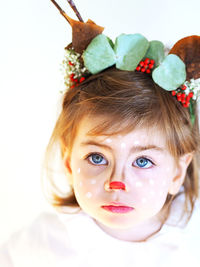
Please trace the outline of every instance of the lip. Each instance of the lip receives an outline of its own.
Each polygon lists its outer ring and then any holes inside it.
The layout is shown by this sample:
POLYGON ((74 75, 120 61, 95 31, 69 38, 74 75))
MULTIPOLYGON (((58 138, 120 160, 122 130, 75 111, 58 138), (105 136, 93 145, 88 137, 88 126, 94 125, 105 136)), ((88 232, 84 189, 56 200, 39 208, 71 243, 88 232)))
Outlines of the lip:
POLYGON ((134 210, 134 208, 132 207, 127 206, 123 204, 119 203, 112 202, 112 205, 103 205, 100 207, 109 212, 116 213, 121 213, 121 214, 130 212, 134 210))

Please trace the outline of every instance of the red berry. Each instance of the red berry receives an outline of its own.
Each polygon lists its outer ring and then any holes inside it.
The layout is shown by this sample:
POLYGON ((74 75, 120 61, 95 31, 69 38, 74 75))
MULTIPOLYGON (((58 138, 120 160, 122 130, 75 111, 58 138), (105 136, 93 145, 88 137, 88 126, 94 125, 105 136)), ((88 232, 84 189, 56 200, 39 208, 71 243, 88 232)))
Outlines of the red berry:
POLYGON ((190 92, 188 96, 190 96, 190 98, 193 97, 194 94, 192 93, 194 92, 190 92))
POLYGON ((186 97, 186 101, 189 102, 191 97, 189 95, 187 96, 186 97))
POLYGON ((146 58, 144 62, 145 64, 149 64, 150 63, 150 59, 148 58, 146 58))
POLYGON ((76 84, 71 85, 70 89, 71 88, 72 90, 75 86, 75 85, 76 84))
POLYGON ((141 72, 145 72, 146 70, 147 69, 143 68, 142 67, 141 72))
POLYGON ((142 67, 144 66, 144 62, 142 61, 138 64, 142 67))
POLYGON ((140 71, 141 69, 141 67, 139 65, 136 69, 136 71, 140 71))
POLYGON ((190 103, 188 102, 186 102, 183 104, 183 108, 184 107, 188 108, 190 103))
POLYGON ((149 64, 149 69, 151 69, 155 66, 153 64, 149 64))
POLYGON ((186 85, 184 85, 180 88, 183 90, 186 90, 187 86, 186 88, 186 85))
POLYGON ((150 64, 153 64, 154 66, 155 61, 154 60, 150 60, 150 64))
POLYGON ((146 73, 150 74, 152 72, 150 71, 152 70, 148 69, 147 68, 146 73))
POLYGON ((182 98, 181 97, 181 93, 177 93, 177 100, 181 102, 182 98))
POLYGON ((186 96, 186 94, 184 93, 181 94, 182 99, 184 99, 186 96))
POLYGON ((176 95, 176 91, 173 91, 171 92, 174 97, 176 95))
POLYGON ((74 65, 70 60, 69 63, 68 61, 69 65, 74 66, 74 65))
POLYGON ((74 81, 74 76, 73 72, 70 76, 70 80, 73 81, 74 81))
POLYGON ((81 77, 79 81, 80 83, 84 81, 85 79, 85 77, 81 77))
POLYGON ((78 79, 74 79, 74 82, 77 83, 78 83, 78 79))

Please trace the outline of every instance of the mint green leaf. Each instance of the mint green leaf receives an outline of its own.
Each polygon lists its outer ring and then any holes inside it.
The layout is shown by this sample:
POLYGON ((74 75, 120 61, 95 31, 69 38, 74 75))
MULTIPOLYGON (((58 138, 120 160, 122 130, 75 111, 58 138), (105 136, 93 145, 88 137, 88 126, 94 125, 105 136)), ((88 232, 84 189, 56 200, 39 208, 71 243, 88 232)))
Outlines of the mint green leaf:
POLYGON ((149 45, 148 41, 145 37, 140 34, 122 34, 116 38, 115 44, 115 48, 114 48, 116 55, 116 68, 123 70, 134 71, 141 60, 142 60, 146 53, 149 45))
POLYGON ((83 58, 85 67, 93 74, 95 74, 115 64, 116 60, 116 57, 113 49, 112 46, 111 40, 104 35, 100 34, 95 37, 91 42, 86 49, 83 54, 83 58))
POLYGON ((160 65, 160 64, 164 59, 165 56, 164 51, 164 46, 162 42, 155 40, 151 41, 150 40, 149 47, 145 56, 145 58, 149 58, 154 60, 156 66, 160 65))
POLYGON ((155 83, 157 84, 164 89, 168 91, 171 91, 176 89, 185 82, 186 78, 186 71, 184 62, 177 56, 173 54, 169 54, 164 60, 161 64, 161 65, 154 69, 152 73, 152 77, 155 83))

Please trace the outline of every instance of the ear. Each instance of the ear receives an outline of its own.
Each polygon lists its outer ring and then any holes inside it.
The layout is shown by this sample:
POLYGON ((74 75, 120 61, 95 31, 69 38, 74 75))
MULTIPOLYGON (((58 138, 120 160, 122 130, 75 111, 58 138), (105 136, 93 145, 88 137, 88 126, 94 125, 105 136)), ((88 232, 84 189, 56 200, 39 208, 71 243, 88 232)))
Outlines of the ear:
POLYGON ((65 168, 67 178, 70 185, 71 186, 73 185, 72 172, 71 168, 70 157, 68 151, 65 151, 64 158, 63 156, 63 161, 65 168))
POLYGON ((172 180, 169 189, 169 194, 174 195, 178 193, 182 184, 183 184, 187 170, 188 167, 193 157, 193 153, 189 153, 185 154, 179 158, 176 169, 174 178, 172 180))

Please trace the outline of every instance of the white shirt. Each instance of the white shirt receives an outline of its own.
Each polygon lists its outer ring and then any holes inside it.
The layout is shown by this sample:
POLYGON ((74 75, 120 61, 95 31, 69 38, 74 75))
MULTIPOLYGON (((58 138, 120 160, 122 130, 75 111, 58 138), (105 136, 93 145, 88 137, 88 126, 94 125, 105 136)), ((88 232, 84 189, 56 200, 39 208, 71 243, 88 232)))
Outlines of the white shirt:
POLYGON ((166 224, 162 227, 161 231, 153 236, 145 242, 130 242, 117 239, 107 234, 97 225, 93 219, 83 212, 73 215, 54 213, 43 213, 30 225, 20 231, 13 234, 6 244, 4 244, 0 250, 0 266, 5 267, 100 267, 122 266, 129 267, 148 267, 185 266, 200 267, 200 209, 198 204, 191 219, 185 228, 174 226, 170 226, 166 224))

